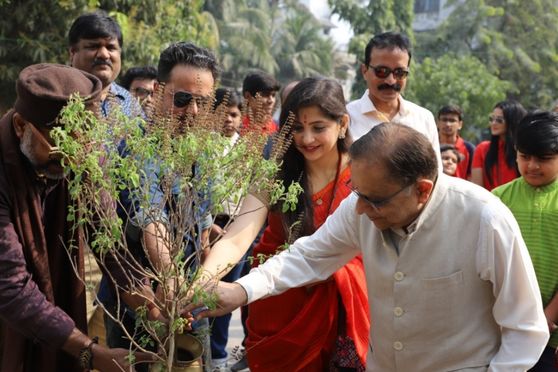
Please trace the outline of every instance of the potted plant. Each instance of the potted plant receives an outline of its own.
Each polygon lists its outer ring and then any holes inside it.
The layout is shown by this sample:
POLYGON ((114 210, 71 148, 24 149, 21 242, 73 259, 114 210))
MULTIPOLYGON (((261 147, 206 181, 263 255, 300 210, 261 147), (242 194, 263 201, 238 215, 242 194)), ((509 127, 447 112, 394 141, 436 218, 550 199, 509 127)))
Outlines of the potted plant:
MULTIPOLYGON (((262 151, 266 138, 258 131, 246 134, 224 155, 229 141, 220 134, 224 111, 204 106, 198 115, 185 124, 167 113, 154 112, 150 121, 118 115, 103 119, 84 109, 83 103, 75 97, 63 111, 60 127, 51 134, 63 156, 71 203, 69 215, 76 229, 81 229, 86 242, 95 255, 98 263, 114 289, 116 309, 109 309, 99 300, 99 305, 112 320, 120 325, 130 344, 130 359, 136 350, 152 353, 157 360, 156 370, 177 371, 189 364, 182 361, 183 347, 177 349, 177 344, 191 346, 195 361, 199 357, 200 345, 188 337, 179 336, 189 329, 189 320, 183 316, 182 310, 189 302, 215 304, 211 291, 193 287, 194 283, 201 275, 194 262, 202 260, 207 241, 200 239, 199 220, 218 212, 223 200, 232 197, 242 198, 249 191, 270 193, 272 202, 284 200, 286 206, 294 204, 301 189, 297 184, 283 185, 275 180, 281 156, 290 143, 287 124, 275 139, 275 150, 269 160, 262 159, 262 151), (121 316, 127 295, 142 299, 144 304, 135 308, 135 326, 131 329, 125 327, 121 316), (148 240, 156 241, 149 250, 148 240)), ((94 291, 94 286, 83 277, 87 290, 94 291)), ((67 248, 76 249, 77 245, 67 248)))

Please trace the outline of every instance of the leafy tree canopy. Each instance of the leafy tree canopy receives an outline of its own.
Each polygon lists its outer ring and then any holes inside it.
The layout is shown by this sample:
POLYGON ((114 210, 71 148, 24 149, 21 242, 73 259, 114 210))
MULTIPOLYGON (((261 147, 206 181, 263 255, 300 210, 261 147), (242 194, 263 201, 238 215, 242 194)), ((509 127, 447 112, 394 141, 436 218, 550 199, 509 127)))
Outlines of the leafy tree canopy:
POLYGON ((516 88, 507 95, 518 100, 528 107, 550 108, 552 103, 556 98, 556 91, 558 87, 558 70, 556 66, 558 59, 558 25, 555 21, 558 15, 558 0, 537 0, 529 1, 507 0, 469 0, 459 1, 453 0, 448 4, 456 8, 450 16, 438 29, 416 35, 420 49, 419 57, 438 56, 451 52, 462 55, 471 55, 476 57, 494 74, 504 80, 513 82, 516 88))
POLYGON ((222 81, 225 86, 239 87, 244 77, 250 70, 257 69, 263 70, 275 76, 283 83, 314 75, 333 76, 336 67, 334 59, 335 47, 330 37, 324 34, 324 26, 311 13, 307 8, 295 0, 272 1, 268 0, 206 0, 205 9, 212 13, 217 20, 220 37, 220 55, 224 72, 222 81))
POLYGON ((426 57, 420 64, 415 64, 412 70, 405 94, 406 98, 428 109, 435 114, 443 105, 454 104, 460 106, 464 112, 462 136, 474 142, 480 141, 483 131, 487 126, 487 116, 492 110, 495 104, 506 98, 506 93, 512 90, 514 85, 509 82, 501 80, 490 72, 480 60, 472 56, 459 56, 447 54, 437 58, 426 57))
POLYGON ((219 35, 212 15, 202 11, 203 0, 186 0, 180 1, 164 0, 47 0, 38 2, 31 0, 0 0, 0 14, 5 15, 0 27, 0 105, 0 113, 11 107, 15 98, 14 82, 22 69, 31 64, 44 62, 57 63, 66 63, 68 59, 67 34, 72 22, 81 14, 101 8, 114 16, 122 27, 124 39, 123 58, 123 69, 136 65, 153 64, 157 62, 160 51, 173 41, 190 40, 207 47, 215 49, 218 45, 219 35))

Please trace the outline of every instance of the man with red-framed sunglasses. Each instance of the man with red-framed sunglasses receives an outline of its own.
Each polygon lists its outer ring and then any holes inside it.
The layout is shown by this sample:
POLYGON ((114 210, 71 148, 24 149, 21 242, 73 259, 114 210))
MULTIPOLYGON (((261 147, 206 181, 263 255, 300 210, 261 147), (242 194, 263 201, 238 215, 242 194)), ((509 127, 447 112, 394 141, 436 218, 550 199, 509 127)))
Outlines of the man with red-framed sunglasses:
POLYGON ((355 141, 381 122, 394 122, 409 126, 424 134, 431 142, 436 153, 439 154, 439 141, 437 129, 433 114, 426 109, 404 99, 401 95, 405 87, 410 72, 409 68, 412 54, 410 41, 405 35, 393 32, 387 32, 373 36, 367 45, 364 52, 364 60, 360 67, 361 72, 367 85, 367 89, 361 98, 351 102, 346 106, 351 119, 350 128, 351 134, 355 141))

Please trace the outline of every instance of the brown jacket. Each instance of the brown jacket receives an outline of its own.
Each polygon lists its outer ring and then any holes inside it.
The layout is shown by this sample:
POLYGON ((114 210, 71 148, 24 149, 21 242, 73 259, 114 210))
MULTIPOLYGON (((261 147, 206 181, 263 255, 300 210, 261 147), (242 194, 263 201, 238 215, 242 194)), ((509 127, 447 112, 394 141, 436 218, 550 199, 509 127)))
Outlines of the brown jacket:
MULTIPOLYGON (((68 200, 67 188, 65 181, 49 181, 39 178, 19 148, 19 141, 15 134, 12 123, 13 112, 9 112, 0 121, 0 325, 2 329, 0 343, 0 372, 39 371, 81 371, 75 359, 60 349, 75 326, 86 333, 85 290, 75 274, 65 247, 74 236, 66 219, 68 200)), ((83 248, 71 251, 72 260, 78 264, 80 274, 83 268, 83 248)))

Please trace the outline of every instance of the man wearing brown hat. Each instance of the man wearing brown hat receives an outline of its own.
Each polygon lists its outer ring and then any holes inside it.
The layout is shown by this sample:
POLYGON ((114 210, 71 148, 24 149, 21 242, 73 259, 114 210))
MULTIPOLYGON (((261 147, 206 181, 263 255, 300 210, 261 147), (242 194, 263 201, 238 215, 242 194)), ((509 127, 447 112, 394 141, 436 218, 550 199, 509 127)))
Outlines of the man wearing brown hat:
MULTIPOLYGON (((16 84, 17 98, 14 108, 0 120, 0 320, 2 353, 0 361, 0 370, 12 372, 25 371, 81 371, 94 368, 103 371, 120 371, 128 366, 125 358, 129 351, 122 349, 108 349, 96 344, 82 332, 86 331, 85 291, 83 285, 75 275, 70 258, 83 270, 83 248, 71 251, 69 258, 64 245, 73 238, 67 219, 67 188, 59 155, 50 136, 50 130, 57 125, 57 117, 72 93, 77 93, 83 97, 88 108, 92 109, 99 100, 102 86, 99 80, 91 74, 66 66, 50 64, 39 64, 22 69, 16 84)), ((145 360, 145 354, 136 355, 136 360, 145 360)))

